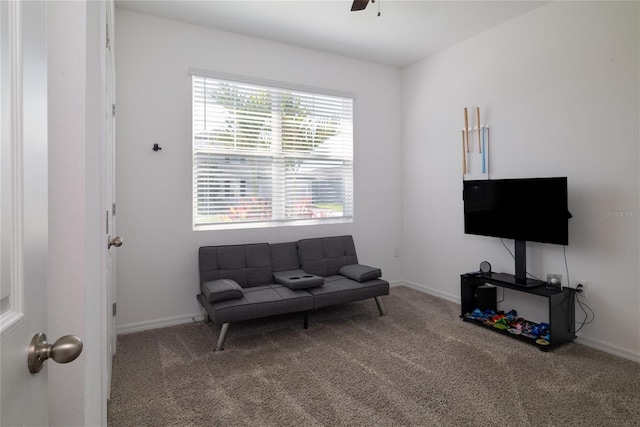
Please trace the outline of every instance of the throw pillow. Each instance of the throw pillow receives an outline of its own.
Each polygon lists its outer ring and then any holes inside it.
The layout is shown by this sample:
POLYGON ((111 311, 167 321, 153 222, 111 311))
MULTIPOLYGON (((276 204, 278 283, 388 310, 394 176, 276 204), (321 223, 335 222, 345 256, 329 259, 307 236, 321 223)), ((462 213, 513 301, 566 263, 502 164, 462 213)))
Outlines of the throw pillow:
POLYGON ((235 281, 228 279, 221 279, 207 282, 202 285, 202 292, 209 303, 211 303, 234 299, 243 297, 243 291, 241 286, 235 281))
POLYGON ((350 264, 352 265, 347 265, 340 268, 339 273, 340 274, 358 282, 362 282, 375 279, 381 277, 381 270, 378 268, 368 266, 359 264, 350 264))

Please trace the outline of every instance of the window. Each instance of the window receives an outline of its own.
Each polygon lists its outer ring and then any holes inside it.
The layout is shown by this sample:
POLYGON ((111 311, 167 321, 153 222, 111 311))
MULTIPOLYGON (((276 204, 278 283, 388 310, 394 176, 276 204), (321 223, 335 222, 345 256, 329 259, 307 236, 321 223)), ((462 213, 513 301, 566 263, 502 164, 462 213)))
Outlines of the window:
POLYGON ((240 226, 260 226, 351 221, 353 214, 353 97, 280 87, 269 84, 240 81, 192 72, 193 120, 193 207, 194 229, 220 228, 240 226))

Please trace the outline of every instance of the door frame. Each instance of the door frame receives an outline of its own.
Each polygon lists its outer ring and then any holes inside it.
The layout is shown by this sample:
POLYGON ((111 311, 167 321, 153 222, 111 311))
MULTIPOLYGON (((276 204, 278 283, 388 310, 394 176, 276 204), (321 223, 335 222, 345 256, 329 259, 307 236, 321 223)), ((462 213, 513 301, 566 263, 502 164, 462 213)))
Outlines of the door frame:
POLYGON ((106 224, 105 211, 112 208, 106 206, 106 180, 110 173, 106 169, 106 152, 107 148, 106 133, 107 119, 111 114, 111 109, 107 109, 105 96, 106 74, 106 25, 107 7, 113 7, 113 0, 104 1, 86 1, 87 15, 87 70, 86 74, 87 102, 86 227, 87 254, 85 300, 85 346, 87 350, 85 369, 85 425, 107 425, 107 402, 109 395, 108 372, 108 356, 109 322, 112 314, 107 308, 108 300, 107 267, 108 247, 104 237, 106 224))
MULTIPOLYGON (((67 376, 57 367, 58 374, 49 384, 51 422, 60 424, 97 426, 107 424, 108 382, 105 375, 107 363, 107 324, 111 311, 107 309, 107 295, 105 271, 105 257, 107 246, 105 239, 104 175, 105 171, 105 126, 107 111, 104 100, 104 92, 106 36, 104 30, 106 23, 106 7, 113 7, 113 0, 83 0, 72 2, 48 2, 50 21, 47 26, 56 44, 49 51, 56 64, 50 71, 50 83, 56 94, 53 111, 63 113, 54 124, 58 157, 71 156, 75 173, 79 170, 83 181, 72 187, 81 194, 73 194, 71 204, 75 214, 82 210, 75 218, 66 218, 69 205, 63 205, 57 213, 60 222, 57 226, 57 232, 71 231, 71 247, 67 248, 64 234, 57 236, 56 249, 61 251, 60 264, 52 267, 58 273, 50 289, 60 303, 49 307, 50 314, 60 329, 70 325, 74 330, 61 330, 60 333, 77 333, 84 341, 83 354, 74 363, 73 370, 67 376), (67 284, 59 274, 76 254, 82 272, 67 284), (73 79, 64 80, 68 73, 67 66, 73 70, 73 79), (64 52, 64 61, 58 56, 64 52), (66 45, 68 38, 74 43, 66 45)), ((60 192, 59 197, 68 197, 63 186, 69 177, 54 175, 52 181, 60 192)), ((62 165, 57 164, 53 174, 60 173, 62 165)))

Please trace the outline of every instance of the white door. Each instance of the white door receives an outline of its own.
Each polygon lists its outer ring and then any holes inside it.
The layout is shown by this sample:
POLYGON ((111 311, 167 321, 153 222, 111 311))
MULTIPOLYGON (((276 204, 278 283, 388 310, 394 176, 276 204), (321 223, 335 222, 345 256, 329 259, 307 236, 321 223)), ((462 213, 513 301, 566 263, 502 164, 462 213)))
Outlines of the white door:
POLYGON ((115 77, 113 29, 114 25, 114 3, 110 1, 105 4, 104 16, 105 22, 105 75, 104 79, 105 103, 105 159, 104 190, 106 222, 106 240, 112 239, 113 245, 109 245, 106 254, 107 317, 107 352, 106 359, 107 363, 106 382, 107 388, 106 397, 110 398, 111 384, 112 360, 116 350, 116 300, 115 287, 116 249, 121 243, 116 234, 115 176, 115 77))
POLYGON ((47 252, 48 242, 47 131, 46 7, 44 2, 5 0, 0 2, 0 193, 1 197, 0 220, 0 273, 1 277, 0 308, 0 426, 31 426, 48 425, 47 383, 47 364, 39 374, 30 374, 27 365, 27 348, 34 334, 47 331, 47 252))

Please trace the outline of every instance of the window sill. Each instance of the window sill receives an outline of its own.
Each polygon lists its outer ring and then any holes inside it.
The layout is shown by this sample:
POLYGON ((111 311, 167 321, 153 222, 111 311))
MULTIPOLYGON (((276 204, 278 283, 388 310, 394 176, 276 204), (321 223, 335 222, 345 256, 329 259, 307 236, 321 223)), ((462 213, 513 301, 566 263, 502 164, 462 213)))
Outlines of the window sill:
POLYGON ((296 226, 310 226, 319 225, 338 224, 353 223, 353 217, 342 217, 340 218, 330 218, 318 219, 300 220, 278 221, 250 222, 241 222, 218 224, 205 224, 193 225, 193 231, 204 231, 221 230, 244 229, 273 228, 296 226))

